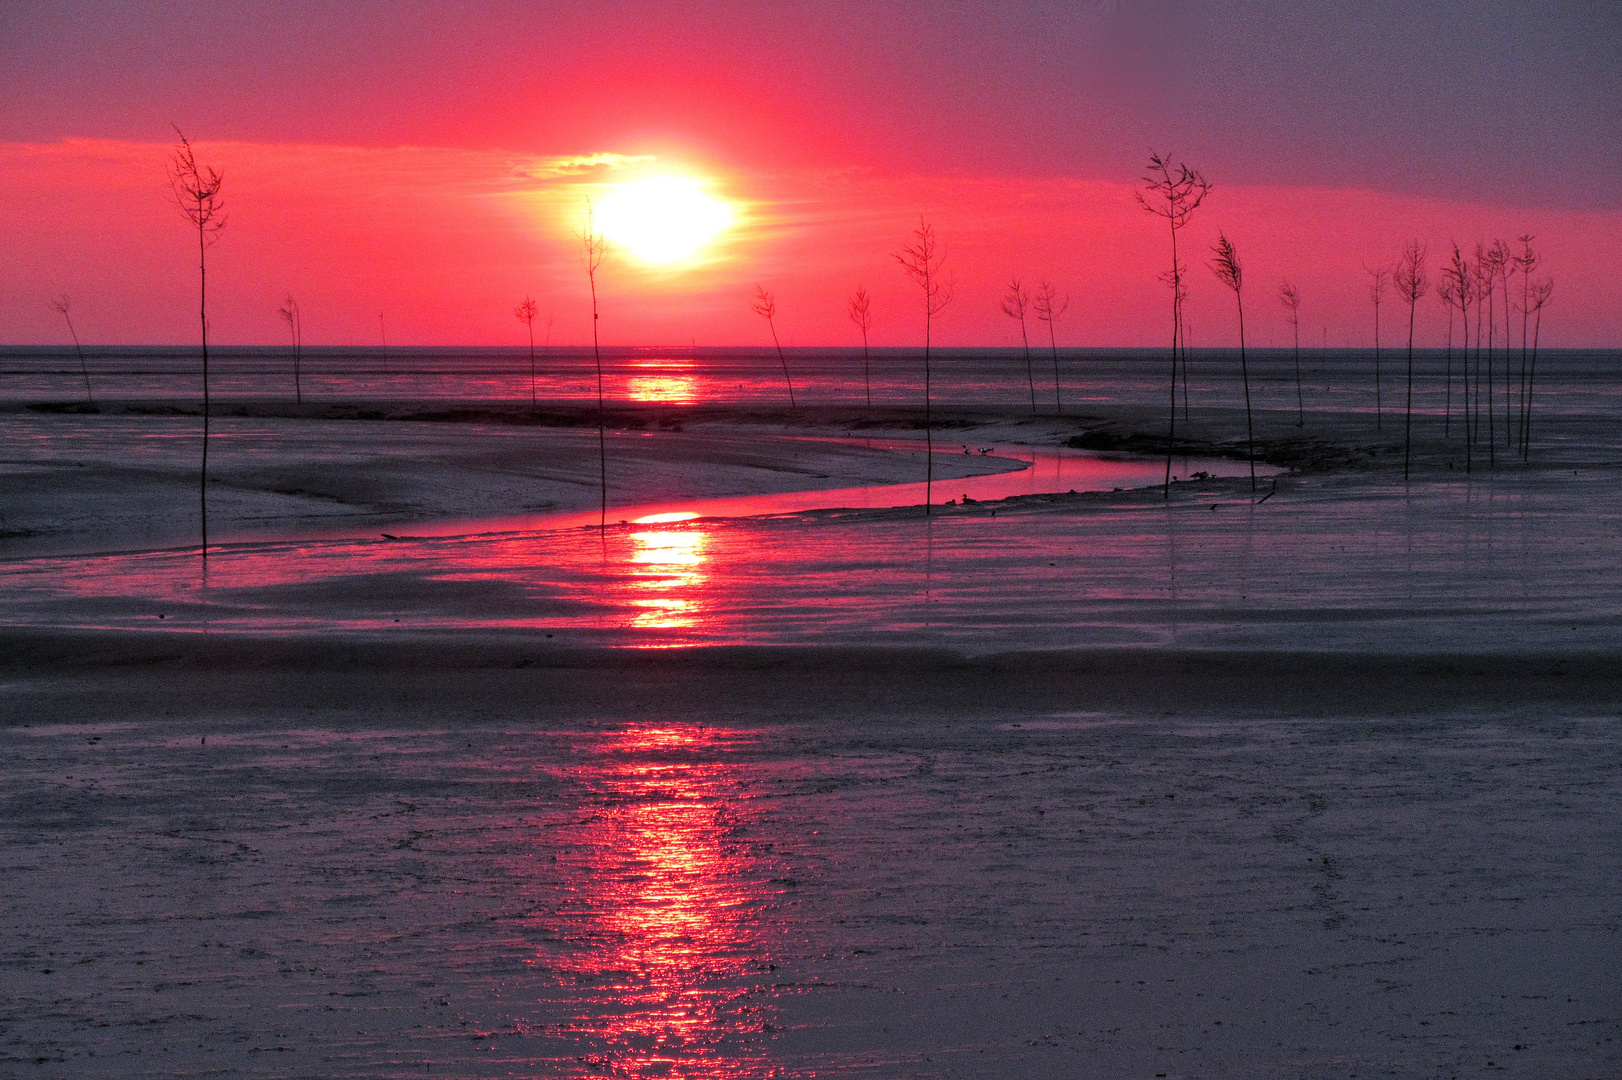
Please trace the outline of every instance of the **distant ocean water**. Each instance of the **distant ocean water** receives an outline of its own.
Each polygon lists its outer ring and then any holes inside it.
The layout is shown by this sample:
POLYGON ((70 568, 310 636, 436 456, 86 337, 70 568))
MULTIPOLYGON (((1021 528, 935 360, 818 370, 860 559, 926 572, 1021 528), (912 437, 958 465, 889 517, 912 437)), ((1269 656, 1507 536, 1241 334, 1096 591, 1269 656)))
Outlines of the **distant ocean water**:
MULTIPOLYGON (((1078 412, 1098 403, 1157 405, 1166 399, 1169 364, 1165 350, 1060 349, 1056 366, 1051 352, 1033 349, 1029 372, 1019 349, 947 349, 934 352, 931 401, 943 407, 1031 408, 1050 416, 1057 407, 1078 412)), ((305 401, 406 400, 526 401, 532 393, 528 350, 476 348, 375 349, 309 348, 304 351, 299 374, 305 401)), ((734 404, 755 407, 789 404, 780 360, 772 350, 737 348, 639 348, 604 350, 604 395, 611 404, 734 404)), ((922 405, 923 367, 920 350, 873 349, 865 374, 861 349, 785 349, 796 400, 804 406, 863 406, 870 387, 873 404, 892 407, 922 405)), ((85 352, 92 393, 108 399, 181 398, 201 394, 201 368, 195 348, 92 347, 85 352)), ((1622 354, 1614 350, 1541 350, 1536 365, 1538 405, 1559 412, 1622 411, 1622 354)), ((1301 351, 1303 394, 1307 410, 1374 411, 1375 353, 1364 349, 1310 349, 1301 351)), ((0 348, 0 401, 83 400, 85 379, 72 348, 0 348)), ((211 354, 210 392, 228 398, 293 399, 294 358, 287 348, 222 348, 211 354)), ((590 350, 556 347, 536 351, 533 393, 539 401, 581 404, 596 400, 596 368, 590 350)), ((1193 349, 1187 363, 1189 407, 1242 405, 1238 352, 1225 349, 1193 349)), ((1459 351, 1421 350, 1415 353, 1415 409, 1439 413, 1447 407, 1450 369, 1455 408, 1464 389, 1459 351)), ((1295 408, 1295 364, 1291 350, 1256 349, 1248 357, 1256 408, 1295 408)), ((1402 408, 1406 391, 1406 352, 1383 349, 1379 389, 1387 410, 1402 408)), ((1492 361, 1493 386, 1503 394, 1505 353, 1500 347, 1492 361)), ((1521 358, 1519 348, 1509 351, 1510 383, 1519 387, 1521 358)))

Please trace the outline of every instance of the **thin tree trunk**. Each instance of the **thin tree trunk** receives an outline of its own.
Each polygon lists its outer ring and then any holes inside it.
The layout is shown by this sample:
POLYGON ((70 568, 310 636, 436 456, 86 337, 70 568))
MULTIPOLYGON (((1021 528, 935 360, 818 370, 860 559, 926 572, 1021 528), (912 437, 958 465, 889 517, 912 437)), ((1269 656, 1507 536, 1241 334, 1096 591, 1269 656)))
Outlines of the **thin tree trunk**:
POLYGON ((599 431, 600 493, 600 532, 606 528, 606 424, 604 408, 604 381, 599 339, 599 317, 595 292, 594 274, 588 274, 591 296, 593 319, 593 343, 597 380, 597 415, 599 431))
POLYGON ((67 305, 64 300, 63 307, 63 313, 75 346, 76 352, 81 364, 81 370, 86 389, 87 403, 93 404, 93 395, 85 357, 74 327, 71 320, 71 315, 65 310, 67 305))
POLYGON ((925 364, 926 446, 926 519, 932 515, 932 469, 933 463, 932 440, 931 367, 932 316, 929 310, 928 291, 926 287, 926 342, 924 358, 925 364))
POLYGON ((210 430, 210 412, 208 326, 206 315, 206 230, 199 225, 200 290, 200 314, 202 353, 203 429, 200 481, 201 557, 206 561, 208 551, 207 502, 208 455, 210 430))
POLYGON ((1236 288, 1236 298, 1238 305, 1242 379, 1243 383, 1246 409, 1247 435, 1247 454, 1250 468, 1251 492, 1256 491, 1255 461, 1250 388, 1248 381, 1248 369, 1245 339, 1242 298, 1236 288))
POLYGON ((1515 435, 1513 431, 1511 417, 1512 389, 1510 365, 1511 343, 1511 311, 1508 287, 1508 276, 1507 272, 1502 275, 1504 302, 1505 351, 1504 375, 1505 385, 1505 399, 1504 403, 1505 415, 1506 453, 1514 448, 1515 435))
POLYGON ((779 357, 790 399, 791 408, 797 408, 792 382, 783 352, 775 332, 775 327, 773 319, 767 319, 774 342, 774 346, 779 357))
POLYGON ((1530 400, 1531 388, 1527 342, 1529 314, 1529 284, 1532 265, 1525 265, 1523 269, 1523 292, 1521 368, 1521 445, 1523 461, 1528 460, 1529 450, 1530 400))
POLYGON ((1181 339, 1180 278, 1178 262, 1176 227, 1174 222, 1171 230, 1173 259, 1172 278, 1173 300, 1173 333, 1171 353, 1170 414, 1165 475, 1163 490, 1163 499, 1169 502, 1169 488, 1175 443, 1176 397, 1179 347, 1181 339))
POLYGON ((1469 321, 1469 301, 1461 296, 1460 304, 1461 356, 1461 392, 1462 419, 1466 449, 1466 470, 1468 476, 1473 470, 1473 432, 1471 424, 1470 394, 1471 390, 1469 321))
POLYGON ((1484 385, 1486 396, 1486 408, 1488 429, 1489 469, 1495 469, 1496 429, 1492 398, 1494 390, 1495 308, 1493 301, 1494 290, 1489 279, 1486 292, 1487 314, 1486 375, 1484 385))

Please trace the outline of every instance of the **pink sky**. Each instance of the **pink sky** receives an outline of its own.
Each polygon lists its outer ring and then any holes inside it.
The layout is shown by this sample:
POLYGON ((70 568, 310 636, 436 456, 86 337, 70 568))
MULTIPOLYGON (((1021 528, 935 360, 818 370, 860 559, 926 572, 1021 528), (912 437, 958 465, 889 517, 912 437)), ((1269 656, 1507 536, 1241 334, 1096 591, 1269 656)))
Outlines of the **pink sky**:
MULTIPOLYGON (((1286 324, 1274 294, 1285 275, 1301 286, 1305 341, 1367 344, 1372 330, 1361 267, 1394 261, 1404 241, 1418 237, 1438 260, 1448 245, 1534 234, 1557 289, 1545 325, 1552 344, 1612 347, 1622 340, 1622 289, 1610 267, 1622 238, 1622 9, 1560 2, 1533 11, 1510 0, 1463 0, 1441 8, 1378 0, 1358 5, 1191 5, 1181 0, 1055 5, 1025 0, 990 6, 966 0, 858 0, 827 7, 786 3, 467 0, 452 11, 428 0, 300 0, 242 8, 185 0, 17 0, 0 15, 0 344, 65 343, 67 332, 48 301, 67 293, 87 342, 188 344, 194 337, 195 260, 163 173, 177 120, 225 175, 230 224, 210 253, 213 334, 221 343, 278 344, 282 295, 299 297, 309 344, 374 344, 380 309, 396 344, 518 344, 513 304, 532 293, 564 343, 585 341, 590 324, 572 234, 586 195, 646 169, 703 174, 742 209, 741 221, 692 268, 658 271, 622 254, 603 269, 603 331, 609 344, 760 344, 770 339, 747 303, 757 282, 775 291, 786 345, 854 344, 844 302, 858 283, 875 294, 875 344, 918 344, 918 302, 891 258, 923 214, 939 231, 957 287, 938 339, 949 345, 1008 345, 1018 334, 997 303, 1008 277, 1050 278, 1074 300, 1060 328, 1063 345, 1158 345, 1165 339, 1167 237, 1130 196, 1150 146, 1173 150, 1206 173, 1216 191, 1186 232, 1193 344, 1232 342, 1231 299, 1203 267, 1217 228, 1228 230, 1246 263, 1251 341, 1284 344, 1286 324)), ((1421 341, 1440 343, 1445 317, 1428 297, 1417 319, 1421 341)))
MULTIPOLYGON (((214 338, 224 344, 278 344, 286 332, 276 310, 289 289, 300 299, 309 344, 376 344, 378 311, 386 311, 396 344, 518 344, 522 335, 510 309, 527 292, 555 319, 555 341, 587 341, 589 312, 573 234, 587 194, 643 170, 674 169, 715 176, 716 190, 741 203, 742 218, 696 265, 664 270, 618 252, 601 273, 603 331, 610 344, 762 344, 766 329, 747 303, 757 281, 776 292, 786 345, 854 344, 844 302, 858 283, 875 295, 874 345, 911 345, 919 341, 918 299, 891 257, 923 214, 940 234, 957 288, 938 337, 946 345, 1015 344, 1018 328, 998 310, 1007 278, 1050 279, 1074 299, 1059 331, 1065 345, 1155 345, 1164 337, 1166 289, 1155 279, 1168 257, 1164 225, 1135 205, 1130 184, 1098 179, 892 175, 866 168, 745 171, 689 158, 583 164, 567 159, 458 149, 341 147, 202 142, 197 149, 226 172, 229 225, 210 252, 214 338)), ((1229 344, 1235 328, 1230 296, 1203 267, 1219 226, 1237 242, 1247 270, 1247 323, 1252 344, 1287 344, 1287 324, 1274 294, 1285 276, 1301 288, 1306 343, 1367 344, 1373 331, 1362 266, 1393 262, 1404 239, 1419 237, 1439 259, 1451 242, 1534 234, 1558 289, 1547 320, 1550 343, 1598 347, 1622 341, 1622 285, 1603 269, 1622 244, 1622 213, 1484 205, 1352 189, 1228 186, 1215 179, 1216 190, 1182 236, 1192 266, 1189 317, 1195 346, 1229 344)), ((195 249, 163 179, 169 144, 73 140, 54 144, 0 146, 0 185, 15 208, 12 242, 0 257, 0 339, 9 343, 65 343, 65 329, 46 301, 68 293, 84 340, 102 344, 187 342, 195 284, 195 249)), ((1446 317, 1432 298, 1419 307, 1420 340, 1440 344, 1446 317)), ((1388 342, 1396 332, 1397 304, 1385 308, 1388 342)))

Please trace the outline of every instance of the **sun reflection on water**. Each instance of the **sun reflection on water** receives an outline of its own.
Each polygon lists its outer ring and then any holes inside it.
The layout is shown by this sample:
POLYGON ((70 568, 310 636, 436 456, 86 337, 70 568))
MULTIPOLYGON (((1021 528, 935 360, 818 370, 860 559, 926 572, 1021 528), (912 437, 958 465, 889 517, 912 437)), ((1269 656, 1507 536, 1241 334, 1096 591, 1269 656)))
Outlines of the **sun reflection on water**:
POLYGON ((625 381, 626 396, 633 401, 641 403, 690 404, 699 399, 698 379, 692 375, 683 373, 690 363, 678 360, 667 360, 656 363, 638 363, 632 367, 652 369, 650 374, 630 374, 625 381))
MULTIPOLYGON (((697 525, 678 528, 641 529, 630 534, 633 546, 630 556, 631 605, 634 610, 632 625, 638 628, 666 630, 690 628, 697 623, 700 612, 699 596, 708 579, 705 569, 709 534, 697 525)), ((694 514, 658 514, 639 520, 636 524, 674 524, 695 518, 694 514)))
POLYGON ((609 735, 589 781, 596 795, 572 841, 586 852, 572 893, 580 924, 562 935, 576 944, 561 963, 563 977, 589 988, 589 1005, 569 1026, 602 1049, 601 1064, 618 1076, 673 1076, 719 1080, 764 1075, 767 1023, 761 1006, 751 1003, 754 980, 764 969, 755 921, 762 888, 746 850, 730 838, 733 827, 719 766, 709 759, 724 736, 708 730, 639 726, 609 735))

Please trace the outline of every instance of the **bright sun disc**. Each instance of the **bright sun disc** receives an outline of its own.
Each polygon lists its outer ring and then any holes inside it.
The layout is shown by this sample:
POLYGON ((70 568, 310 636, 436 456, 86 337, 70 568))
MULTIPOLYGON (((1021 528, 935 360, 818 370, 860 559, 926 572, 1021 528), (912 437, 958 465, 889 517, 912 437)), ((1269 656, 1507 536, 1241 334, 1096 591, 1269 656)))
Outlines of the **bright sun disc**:
POLYGON ((648 262, 667 264, 689 258, 733 222, 733 212, 727 203, 708 194, 700 181, 685 177, 660 175, 621 185, 606 196, 597 209, 597 221, 605 237, 648 262))

